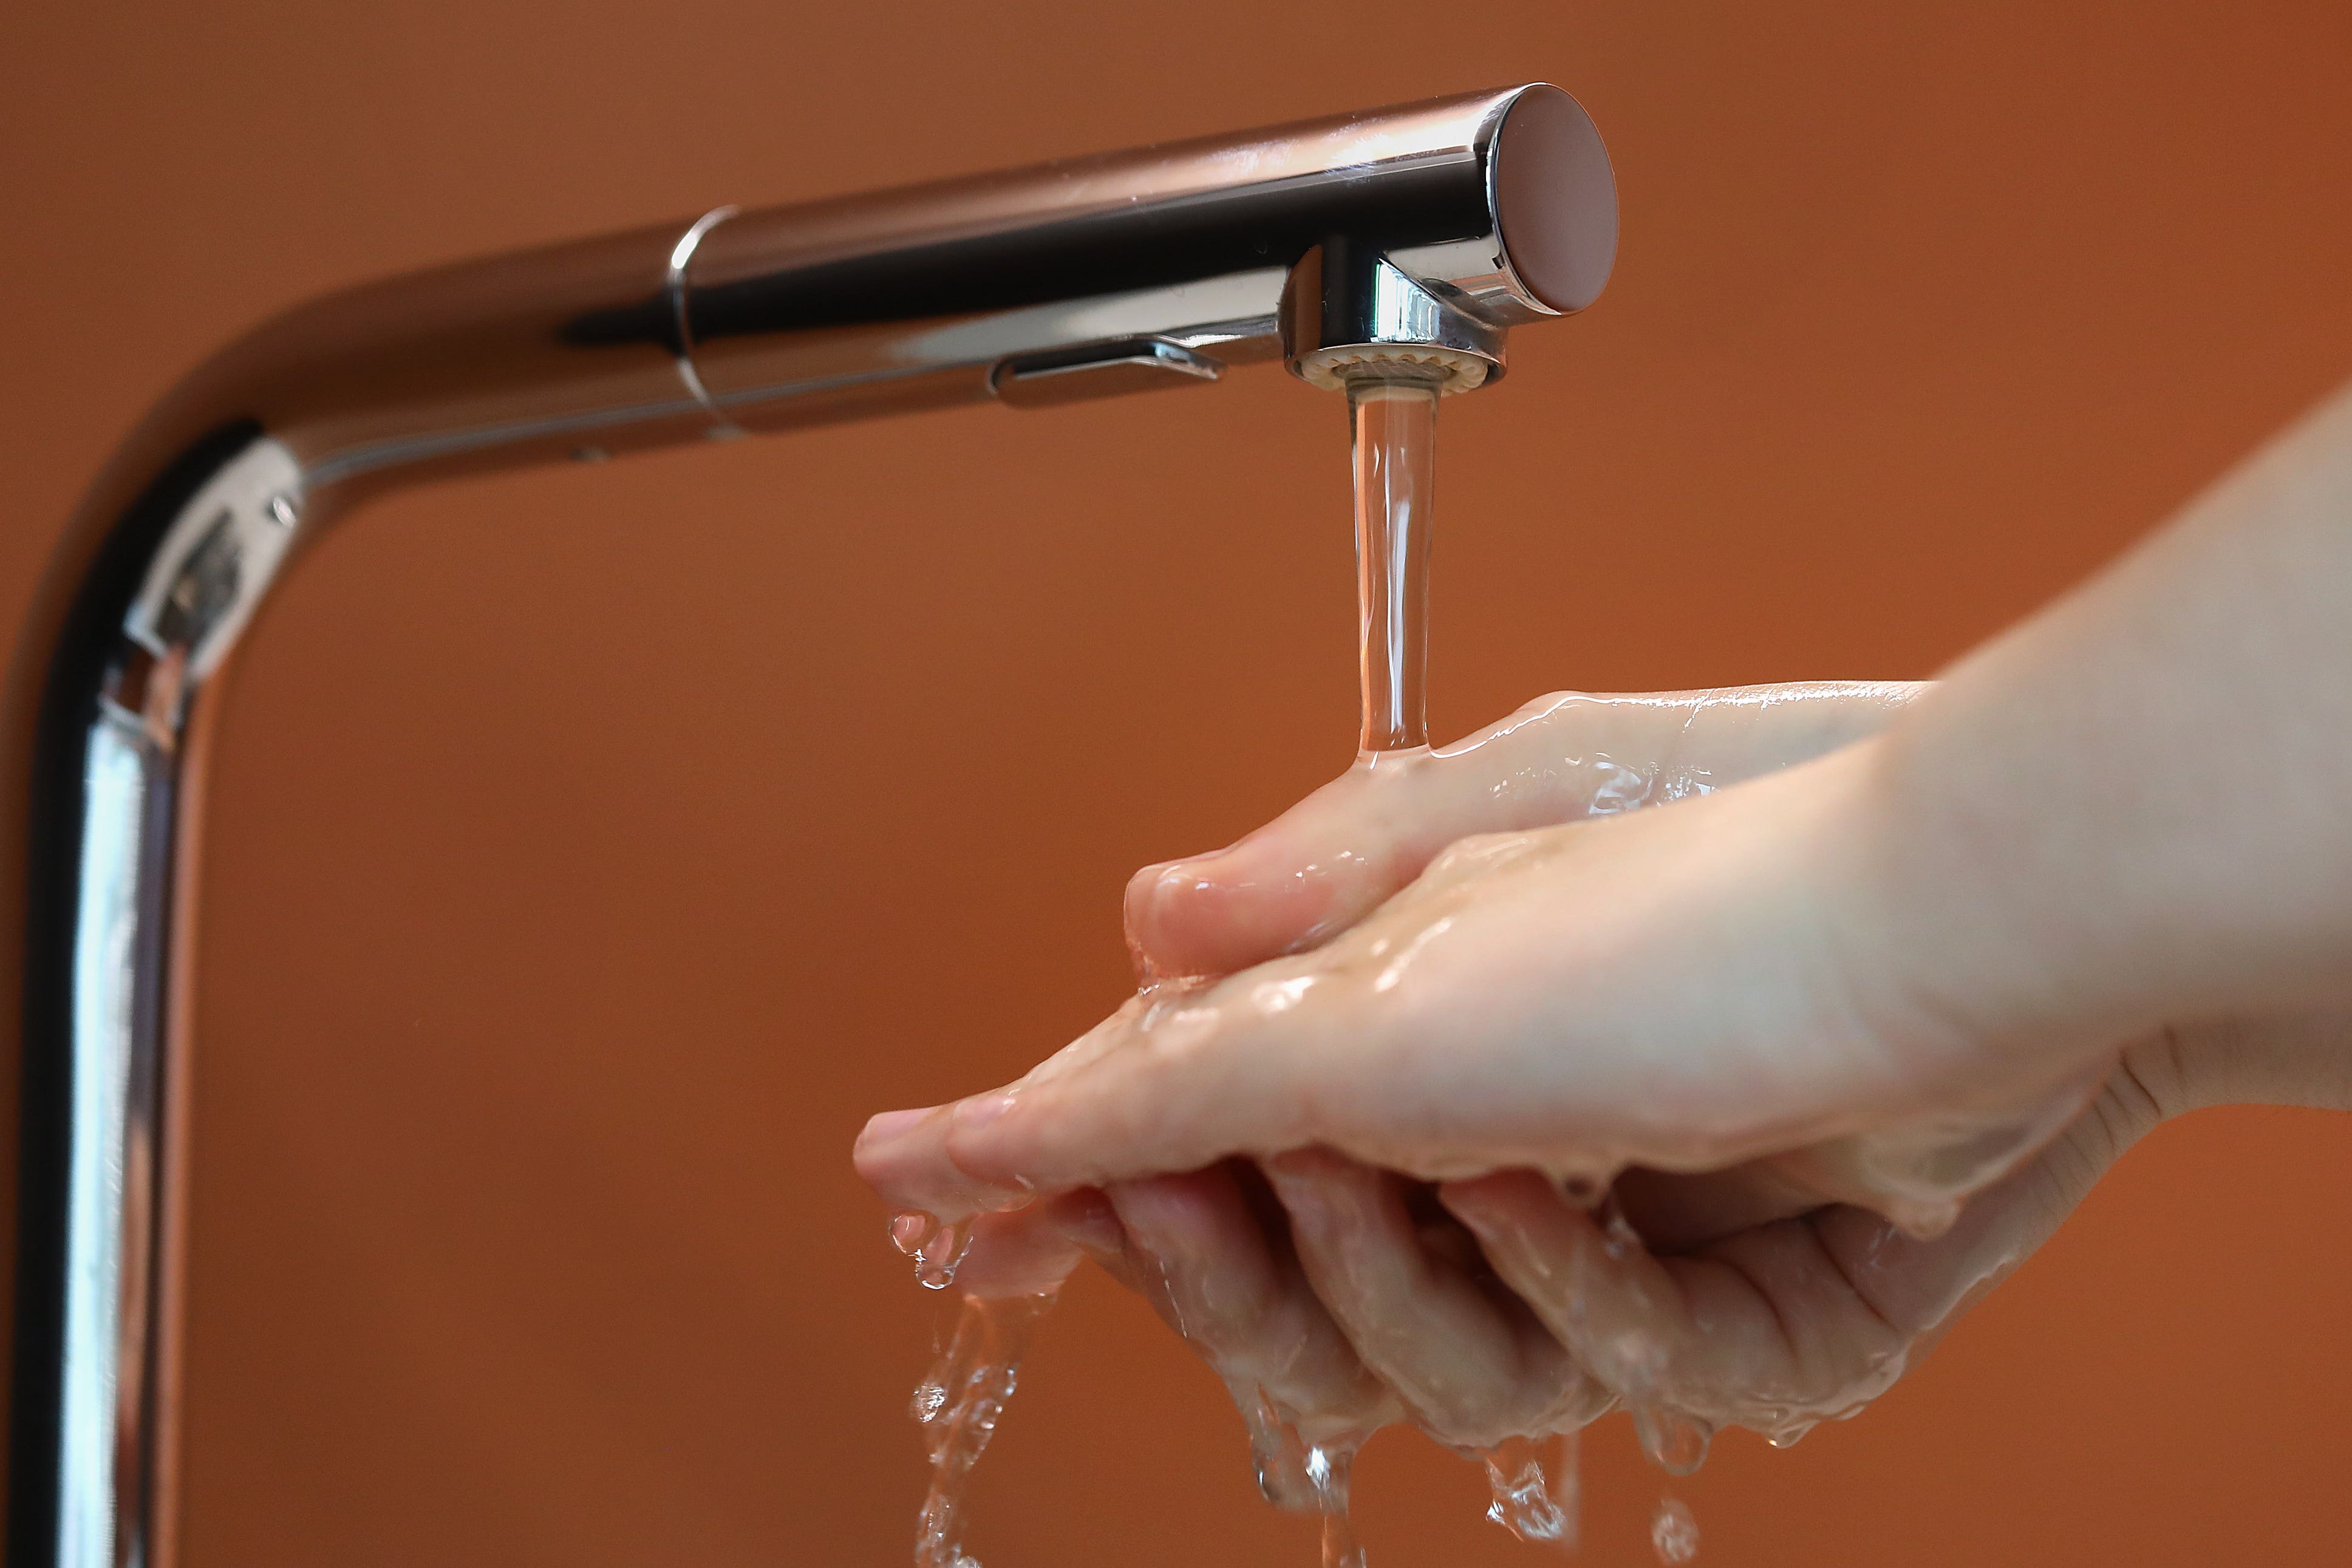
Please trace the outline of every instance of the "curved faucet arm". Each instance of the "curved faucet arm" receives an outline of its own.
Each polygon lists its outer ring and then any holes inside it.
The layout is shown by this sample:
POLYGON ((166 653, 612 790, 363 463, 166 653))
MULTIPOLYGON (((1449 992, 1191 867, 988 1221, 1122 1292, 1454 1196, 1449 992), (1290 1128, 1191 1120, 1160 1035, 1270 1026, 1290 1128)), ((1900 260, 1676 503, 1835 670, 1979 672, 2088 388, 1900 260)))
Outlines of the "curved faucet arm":
POLYGON ((1015 407, 1217 379, 1228 364, 1281 357, 1318 384, 1349 359, 1395 353, 1443 362, 1465 387, 1500 374, 1507 328, 1580 309, 1599 292, 1614 254, 1614 185, 1591 121, 1566 93, 1540 84, 838 200, 702 218, 432 270, 334 294, 267 322, 199 369, 137 427, 78 511, 40 584, 0 703, 0 873, 26 889, 0 936, 21 943, 20 1006, 21 1104, 7 1482, 7 1562, 16 1568, 171 1568, 195 879, 203 763, 216 676, 284 567, 338 514, 377 489, 467 471, 992 398, 1015 407))

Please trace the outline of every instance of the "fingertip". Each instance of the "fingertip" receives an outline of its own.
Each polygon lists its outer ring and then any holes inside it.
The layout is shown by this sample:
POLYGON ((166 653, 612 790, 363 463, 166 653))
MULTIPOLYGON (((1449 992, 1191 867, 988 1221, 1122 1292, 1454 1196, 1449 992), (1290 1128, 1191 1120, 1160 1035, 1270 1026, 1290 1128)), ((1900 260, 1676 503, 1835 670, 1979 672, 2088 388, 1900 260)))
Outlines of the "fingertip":
POLYGON ((920 1159, 927 1127, 937 1119, 941 1107, 888 1110, 871 1116, 858 1134, 852 1150, 852 1165, 862 1180, 890 1196, 889 1184, 914 1168, 920 1159))
POLYGON ((869 1117, 858 1134, 854 1146, 855 1152, 861 1153, 894 1142, 914 1129, 938 1108, 930 1107, 882 1111, 869 1117))
POLYGON ((1258 1164, 1279 1194, 1293 1190, 1309 1192, 1343 1173, 1349 1164, 1344 1158, 1324 1149, 1310 1147, 1282 1152, 1261 1158, 1258 1164))
POLYGON ((1349 891, 1363 879, 1364 863, 1351 852, 1318 856, 1309 846, 1255 836, 1215 854, 1145 868, 1129 885, 1126 906, 1128 941, 1142 979, 1219 976, 1310 947, 1378 901, 1349 891))
POLYGON ((952 1142, 955 1115, 964 1102, 952 1105, 885 1113, 869 1121, 852 1151, 852 1164, 857 1174, 896 1208, 924 1213, 945 1224, 978 1214, 1005 1210, 1031 1201, 1033 1190, 1016 1182, 992 1182, 961 1164, 952 1142))
POLYGON ((1475 1177, 1444 1181, 1437 1184, 1437 1196, 1443 1207, 1474 1229, 1517 1212, 1532 1203, 1550 1206, 1549 1201, 1560 1197, 1541 1174, 1524 1170, 1496 1172, 1475 1177))
POLYGON ((1279 871, 1263 876, 1239 850, 1227 850, 1147 868, 1129 882, 1125 912, 1127 937, 1141 981, 1214 976, 1231 973, 1286 952, 1298 940, 1301 923, 1290 910, 1298 901, 1294 886, 1303 879, 1279 871))
POLYGON ((1129 880, 1123 897, 1123 929, 1140 984, 1164 978, 1181 978, 1205 972, 1195 968, 1190 943, 1183 941, 1181 912, 1188 884, 1200 880, 1200 867, 1214 863, 1219 854, 1159 863, 1139 868, 1129 880), (1171 931, 1170 915, 1171 906, 1180 912, 1171 931))

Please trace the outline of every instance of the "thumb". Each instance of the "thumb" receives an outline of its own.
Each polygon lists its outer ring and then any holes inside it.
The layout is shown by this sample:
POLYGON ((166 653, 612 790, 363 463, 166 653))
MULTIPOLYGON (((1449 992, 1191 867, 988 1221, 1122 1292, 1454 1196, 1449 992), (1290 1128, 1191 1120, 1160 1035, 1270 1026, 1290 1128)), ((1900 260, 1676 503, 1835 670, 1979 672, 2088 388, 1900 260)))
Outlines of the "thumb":
POLYGON ((1145 868, 1129 881, 1126 897, 1127 937, 1143 979, 1217 976, 1318 946, 1358 921, 1413 879, 1449 845, 1472 835, 1538 827, 1672 801, 1793 764, 1874 732, 1924 688, 1913 683, 1833 682, 1630 695, 1552 694, 1451 746, 1437 751, 1374 754, 1228 849, 1145 868))

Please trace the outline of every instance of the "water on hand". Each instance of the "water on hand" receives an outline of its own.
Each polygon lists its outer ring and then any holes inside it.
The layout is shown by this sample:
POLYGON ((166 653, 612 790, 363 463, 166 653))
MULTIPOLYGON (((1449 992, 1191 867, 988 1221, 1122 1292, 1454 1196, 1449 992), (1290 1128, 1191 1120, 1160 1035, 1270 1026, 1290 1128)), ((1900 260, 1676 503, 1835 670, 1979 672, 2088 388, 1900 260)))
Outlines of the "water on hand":
POLYGON ((969 1223, 943 1224, 931 1215, 916 1210, 895 1215, 890 1225, 890 1239, 901 1253, 916 1260, 918 1280, 926 1289, 944 1289, 953 1282, 955 1272, 970 1245, 971 1234, 969 1223))

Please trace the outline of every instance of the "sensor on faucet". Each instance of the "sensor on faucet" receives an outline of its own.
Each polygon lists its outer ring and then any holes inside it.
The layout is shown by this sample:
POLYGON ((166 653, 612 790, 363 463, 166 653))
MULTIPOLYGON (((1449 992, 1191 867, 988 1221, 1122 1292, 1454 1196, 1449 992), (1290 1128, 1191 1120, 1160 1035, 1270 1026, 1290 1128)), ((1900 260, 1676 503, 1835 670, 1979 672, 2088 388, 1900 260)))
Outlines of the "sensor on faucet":
POLYGON ((1615 186, 1592 121, 1565 91, 1538 84, 884 192, 700 218, 422 272, 331 295, 268 321, 198 368, 132 432, 74 516, 36 599, 6 685, 2 842, 20 881, 22 1121, 6 1560, 14 1568, 172 1568, 174 1515, 197 800, 219 672, 273 584, 337 515, 379 491, 452 475, 993 399, 1016 408, 1216 380, 1230 366, 1280 358, 1310 384, 1339 386, 1362 366, 1402 364, 1463 391, 1501 375, 1509 328, 1580 310, 1601 290, 1615 252, 1615 186))

